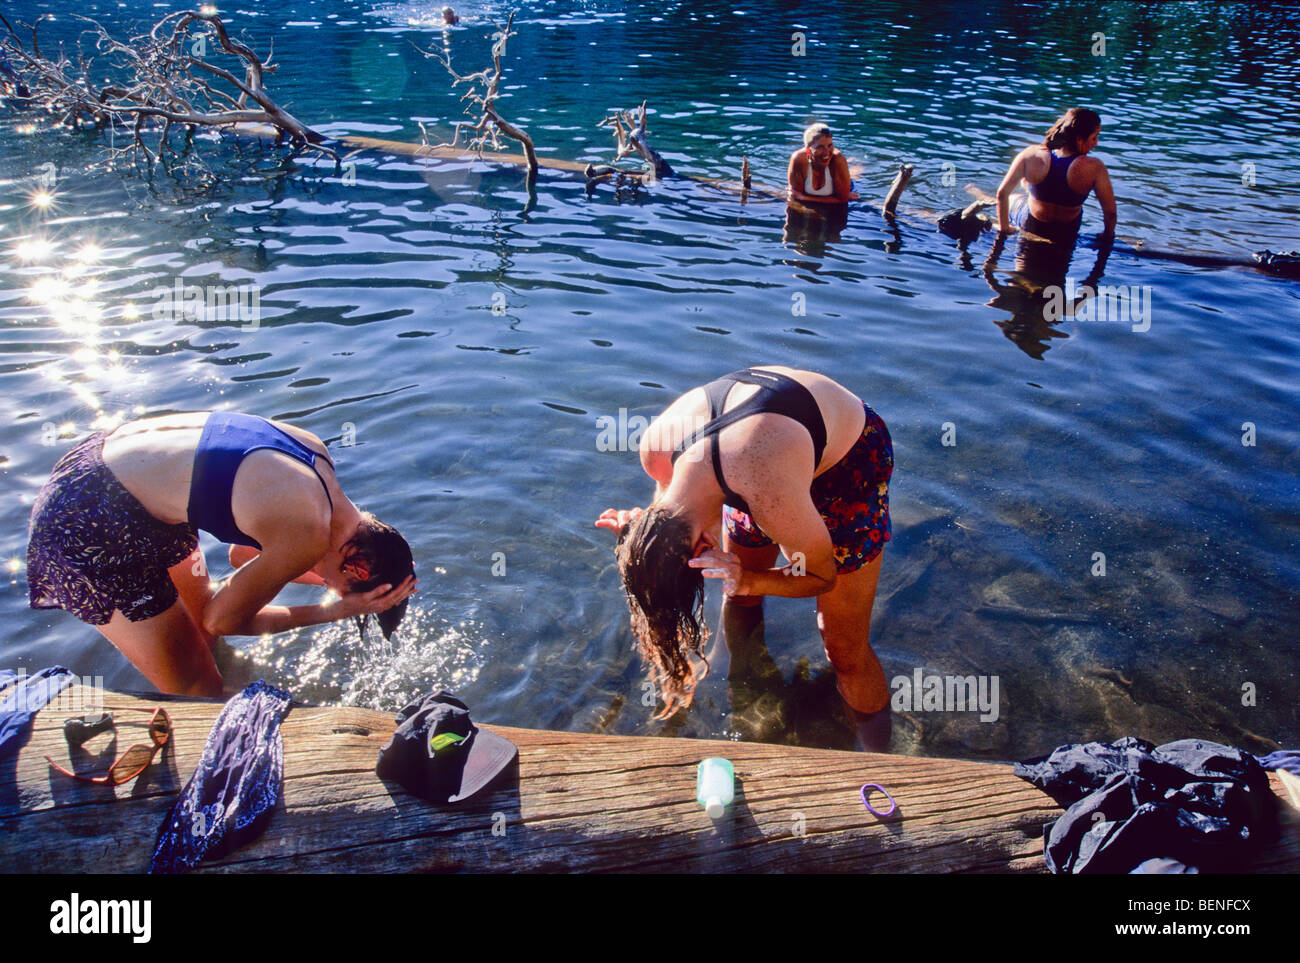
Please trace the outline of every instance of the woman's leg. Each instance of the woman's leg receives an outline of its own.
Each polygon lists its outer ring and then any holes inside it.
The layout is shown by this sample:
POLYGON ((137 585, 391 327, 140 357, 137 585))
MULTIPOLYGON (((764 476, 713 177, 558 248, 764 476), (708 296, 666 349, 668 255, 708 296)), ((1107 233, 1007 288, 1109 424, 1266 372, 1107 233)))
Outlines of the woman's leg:
POLYGON ((854 572, 839 574, 833 589, 817 597, 818 623, 827 655, 837 674, 839 690, 849 707, 861 713, 874 713, 889 705, 889 691, 881 664, 870 646, 869 637, 870 622, 880 569, 881 554, 854 572))
POLYGON ((170 568, 167 573, 179 592, 181 600, 195 627, 210 649, 214 645, 219 637, 212 635, 203 629, 203 617, 206 606, 214 594, 201 547, 196 547, 190 557, 170 568))
POLYGON ((839 691, 844 702, 849 721, 863 750, 883 753, 889 750, 892 734, 892 720, 890 696, 883 669, 869 642, 870 623, 882 553, 855 572, 839 574, 832 590, 818 597, 818 624, 829 660, 836 672, 839 691))
POLYGON ((222 680, 213 658, 207 636, 195 623, 182 599, 178 599, 172 606, 159 615, 132 623, 119 611, 114 611, 110 623, 95 627, 116 646, 148 680, 162 692, 170 694, 217 697, 222 696, 222 680))
MULTIPOLYGON (((715 637, 715 643, 709 657, 710 665, 728 679, 752 678, 765 674, 772 660, 763 642, 763 625, 762 596, 734 596, 724 598, 721 620, 722 632, 715 637)), ((775 544, 753 547, 736 544, 724 530, 722 549, 738 556, 744 569, 756 571, 772 567, 780 550, 775 544)))

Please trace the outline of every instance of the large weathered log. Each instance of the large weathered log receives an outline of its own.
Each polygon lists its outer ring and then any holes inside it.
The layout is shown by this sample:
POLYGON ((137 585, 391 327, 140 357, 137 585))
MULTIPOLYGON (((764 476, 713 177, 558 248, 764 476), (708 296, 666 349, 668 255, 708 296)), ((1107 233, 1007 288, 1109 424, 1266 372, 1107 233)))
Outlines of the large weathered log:
MULTIPOLYGON (((519 767, 497 786, 462 805, 435 807, 374 775, 376 756, 395 728, 391 715, 362 709, 294 707, 284 719, 284 797, 264 836, 200 870, 210 872, 600 871, 605 872, 1044 872, 1042 825, 1061 813, 1054 801, 1000 764, 889 756, 722 741, 589 735, 489 726, 520 747, 519 767), (711 754, 732 759, 738 779, 737 800, 723 819, 713 823, 694 800, 696 765, 711 754), (899 811, 883 821, 864 810, 858 788, 865 782, 881 783, 894 794, 899 811)), ((0 772, 0 872, 138 872, 146 867, 160 822, 195 766, 220 702, 167 699, 175 729, 174 746, 135 783, 114 790, 81 784, 51 771, 45 753, 67 766, 70 754, 60 727, 69 713, 51 705, 37 714, 30 742, 0 772)), ((1256 872, 1294 872, 1300 869, 1300 825, 1292 812, 1279 843, 1254 862, 1256 872)), ((153 706, 161 700, 112 694, 109 705, 153 706)))

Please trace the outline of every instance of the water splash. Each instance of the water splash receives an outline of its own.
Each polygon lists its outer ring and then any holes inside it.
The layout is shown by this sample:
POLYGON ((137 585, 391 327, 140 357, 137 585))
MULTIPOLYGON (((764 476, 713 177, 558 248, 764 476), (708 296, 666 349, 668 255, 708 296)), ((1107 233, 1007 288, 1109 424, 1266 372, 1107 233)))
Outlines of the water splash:
POLYGON ((432 609, 410 607, 402 624, 390 640, 384 640, 373 619, 361 635, 353 621, 310 627, 280 636, 263 636, 244 650, 244 656, 272 674, 298 698, 313 703, 358 706, 387 711, 395 710, 432 689, 444 688, 457 693, 474 682, 487 659, 480 626, 471 622, 452 623, 438 616, 432 609))

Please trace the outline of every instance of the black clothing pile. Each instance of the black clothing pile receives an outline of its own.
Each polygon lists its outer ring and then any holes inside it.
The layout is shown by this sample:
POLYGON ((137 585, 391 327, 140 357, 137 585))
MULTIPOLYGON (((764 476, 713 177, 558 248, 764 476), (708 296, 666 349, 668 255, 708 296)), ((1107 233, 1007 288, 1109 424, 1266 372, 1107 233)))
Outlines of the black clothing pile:
POLYGON ((1045 826, 1045 860, 1053 873, 1127 873, 1149 860, 1162 857, 1210 872, 1239 871, 1247 860, 1278 835, 1276 800, 1264 769, 1254 757, 1241 750, 1202 740, 1181 740, 1158 747, 1144 740, 1128 737, 1113 743, 1072 744, 1056 749, 1050 755, 1014 765, 1016 774, 1044 790, 1068 810, 1058 820, 1045 826))

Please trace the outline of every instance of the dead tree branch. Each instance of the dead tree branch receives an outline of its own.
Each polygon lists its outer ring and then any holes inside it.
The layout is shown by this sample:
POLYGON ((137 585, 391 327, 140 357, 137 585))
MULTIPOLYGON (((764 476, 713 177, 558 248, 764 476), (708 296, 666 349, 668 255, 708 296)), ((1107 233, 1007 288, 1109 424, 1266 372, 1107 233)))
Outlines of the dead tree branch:
POLYGON ((655 177, 660 178, 673 176, 674 172, 668 163, 654 150, 648 145, 646 122, 646 102, 643 101, 639 109, 639 114, 635 119, 630 111, 621 111, 601 121, 597 126, 611 126, 618 145, 615 162, 635 152, 652 167, 655 177))
POLYGON ((72 62, 61 47, 53 59, 42 54, 38 36, 39 24, 51 15, 41 15, 28 28, 31 35, 30 49, 6 20, 7 35, 0 35, 0 81, 24 97, 21 104, 45 111, 63 126, 120 130, 129 134, 129 147, 113 149, 153 162, 175 152, 168 140, 175 124, 183 128, 186 140, 200 127, 224 132, 239 125, 261 125, 272 128, 293 147, 314 150, 338 160, 335 152, 323 144, 325 137, 300 122, 269 95, 263 79, 277 69, 270 54, 263 60, 247 44, 230 36, 219 14, 184 10, 163 17, 145 34, 118 41, 97 21, 82 16, 93 52, 72 62), (205 59, 210 44, 228 59, 231 69, 205 59), (106 70, 120 79, 96 87, 89 78, 106 70), (158 133, 157 156, 146 145, 146 135, 158 133))
POLYGON ((521 128, 503 118, 496 107, 502 73, 502 60, 508 39, 516 33, 512 29, 514 13, 512 10, 504 29, 499 29, 494 35, 495 42, 492 48, 492 67, 464 76, 457 73, 451 65, 450 54, 421 50, 423 56, 440 61, 453 78, 453 88, 463 82, 469 87, 461 100, 471 102, 464 112, 472 117, 477 106, 479 117, 472 123, 462 121, 455 123, 455 134, 450 146, 457 147, 462 130, 468 131, 467 144, 469 149, 481 152, 488 147, 499 151, 501 146, 498 134, 502 134, 521 143, 528 162, 528 180, 530 184, 535 181, 539 167, 532 138, 521 128))

